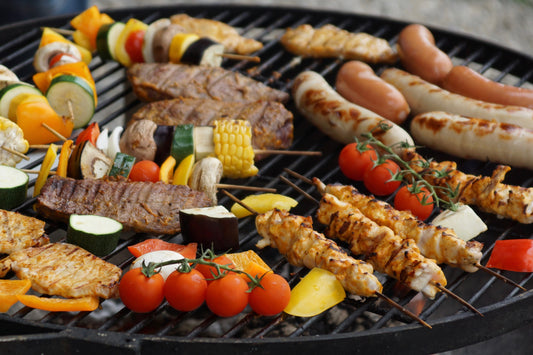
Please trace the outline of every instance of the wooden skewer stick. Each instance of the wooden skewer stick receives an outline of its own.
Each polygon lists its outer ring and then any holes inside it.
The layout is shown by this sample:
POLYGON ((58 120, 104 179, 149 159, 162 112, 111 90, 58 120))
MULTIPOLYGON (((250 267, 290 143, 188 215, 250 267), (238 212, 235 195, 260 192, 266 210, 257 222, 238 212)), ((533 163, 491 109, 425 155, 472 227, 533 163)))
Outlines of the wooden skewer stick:
POLYGON ((315 156, 321 156, 323 152, 317 151, 303 151, 281 150, 276 150, 262 149, 253 150, 255 154, 268 154, 289 155, 296 155, 315 156))
POLYGON ((5 151, 17 156, 23 159, 27 160, 31 159, 29 157, 22 153, 8 147, 2 146, 0 146, 1 149, 5 150, 5 151))
MULTIPOLYGON (((51 27, 47 27, 47 29, 48 28, 60 34, 65 35, 70 35, 74 34, 75 31, 73 30, 58 28, 51 27)), ((41 30, 44 30, 46 27, 42 27, 41 26, 41 30)))
POLYGON ((261 60, 259 56, 250 56, 237 54, 231 53, 221 53, 220 56, 225 58, 238 60, 256 62, 260 62, 261 60))
POLYGON ((432 282, 432 284, 444 293, 450 296, 460 303, 468 308, 481 316, 483 316, 483 314, 473 306, 456 294, 451 291, 447 289, 439 283, 437 282, 432 282))
POLYGON ((51 127, 45 123, 43 121, 42 126, 48 130, 53 134, 60 140, 62 141, 66 141, 68 139, 62 135, 51 127))
POLYGON ((215 185, 217 188, 226 189, 224 188, 231 189, 236 189, 252 191, 273 192, 273 193, 277 191, 275 188, 260 187, 252 186, 241 185, 225 184, 219 183, 215 185))
POLYGON ((499 279, 516 287, 519 288, 524 291, 528 291, 524 287, 518 284, 512 280, 504 276, 499 273, 492 270, 484 266, 479 263, 476 263, 473 265, 499 279))
MULTIPOLYGON (((426 327, 430 329, 433 328, 429 324, 416 315, 400 305, 380 292, 375 292, 375 295, 380 298, 381 298, 391 305, 407 315, 426 327)), ((257 216, 259 213, 249 206, 227 191, 225 190, 221 190, 223 193, 235 202, 239 204, 251 213, 257 216)))
POLYGON ((32 149, 48 149, 49 145, 47 144, 36 144, 34 145, 29 145, 29 148, 32 149))
MULTIPOLYGON (((38 170, 22 169, 18 169, 28 174, 39 174, 39 171, 38 170)), ((50 170, 49 175, 55 175, 56 173, 55 171, 51 171, 50 170)))

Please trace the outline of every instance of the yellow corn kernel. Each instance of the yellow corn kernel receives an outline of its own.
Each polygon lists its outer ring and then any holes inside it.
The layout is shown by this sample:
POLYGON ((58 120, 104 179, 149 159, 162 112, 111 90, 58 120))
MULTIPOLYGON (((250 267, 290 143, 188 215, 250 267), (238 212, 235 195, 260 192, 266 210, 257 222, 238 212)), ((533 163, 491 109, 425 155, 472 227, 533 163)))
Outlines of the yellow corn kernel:
POLYGON ((213 136, 215 148, 215 155, 223 163, 223 176, 230 178, 243 178, 252 176, 257 174, 258 170, 254 165, 254 153, 252 145, 251 127, 248 121, 240 120, 218 120, 214 122, 214 132, 213 136))

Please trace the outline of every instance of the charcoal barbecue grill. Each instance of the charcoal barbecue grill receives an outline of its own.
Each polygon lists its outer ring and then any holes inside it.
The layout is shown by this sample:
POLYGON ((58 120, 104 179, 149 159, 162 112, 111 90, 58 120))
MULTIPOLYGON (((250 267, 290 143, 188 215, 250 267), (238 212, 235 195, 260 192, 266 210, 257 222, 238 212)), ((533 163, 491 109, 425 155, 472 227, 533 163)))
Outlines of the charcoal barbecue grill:
MULTIPOLYGON (((428 353, 444 351, 487 340, 531 323, 533 319, 533 274, 506 272, 502 273, 526 288, 525 292, 481 271, 470 274, 444 265, 449 288, 479 309, 485 316, 481 317, 441 293, 434 300, 420 299, 418 294, 399 289, 393 280, 384 277, 384 293, 404 306, 418 305, 422 307, 420 316, 434 327, 428 329, 377 299, 348 299, 330 310, 312 318, 297 318, 283 314, 275 317, 259 317, 249 310, 231 318, 217 318, 204 306, 194 312, 179 313, 165 303, 150 314, 134 314, 118 300, 105 300, 97 311, 74 313, 49 313, 17 305, 9 313, 0 315, 0 349, 7 353, 69 353, 158 354, 182 351, 186 353, 258 353, 273 354, 326 351, 330 353, 428 353)), ((236 6, 169 6, 137 8, 105 11, 116 20, 125 21, 132 16, 147 23, 181 12, 194 16, 220 20, 236 27, 244 34, 262 41, 265 47, 257 53, 261 58, 261 64, 225 59, 223 67, 241 72, 278 89, 289 91, 293 77, 305 70, 316 70, 332 83, 342 61, 334 59, 298 59, 284 50, 278 41, 284 29, 306 23, 316 26, 330 23, 350 31, 362 31, 387 39, 394 45, 400 30, 408 23, 387 18, 309 9, 236 6)), ((295 115, 295 140, 291 149, 323 151, 321 159, 303 156, 272 156, 258 162, 260 172, 257 176, 237 183, 277 188, 278 192, 296 198, 300 203, 292 212, 312 216, 316 206, 279 179, 286 167, 308 177, 316 176, 328 183, 349 183, 338 170, 337 156, 342 146, 326 137, 296 112, 293 102, 286 105, 295 115)), ((435 35, 438 46, 450 55, 456 64, 468 64, 500 81, 516 85, 530 85, 533 71, 533 58, 498 45, 449 31, 428 26, 435 35)), ((103 127, 113 128, 123 124, 141 104, 134 96, 125 75, 125 69, 115 62, 104 62, 96 55, 90 67, 96 81, 99 103, 94 119, 103 127)), ((0 28, 0 62, 15 71, 21 80, 31 82, 33 56, 38 46, 42 25, 68 29, 71 15, 22 22, 0 28)), ((482 264, 486 262, 496 240, 514 237, 533 238, 532 227, 480 213, 490 229, 477 239, 485 244, 482 264)), ((290 266, 276 250, 267 248, 258 252, 276 271, 284 275, 294 285, 308 270, 290 266)), ((133 260, 126 247, 142 240, 146 235, 132 234, 122 239, 115 251, 105 258, 126 270, 133 260)), ((239 221, 241 249, 254 249, 258 237, 252 216, 239 221)), ((464 172, 489 175, 496 165, 484 162, 455 159, 464 172)), ((507 177, 507 183, 533 187, 531 170, 513 169, 507 177)), ((46 231, 54 242, 65 239, 66 225, 47 220, 46 231)), ((18 164, 24 168, 39 168, 44 151, 30 151, 30 160, 18 164)), ((28 199, 17 211, 34 216, 33 199, 28 199)), ((428 150, 423 155, 441 160, 454 158, 428 150)), ((302 188, 317 197, 317 191, 304 183, 295 181, 302 188)), ((220 203, 230 207, 231 200, 220 195, 220 203)), ((231 191, 238 197, 245 197, 244 191, 231 191)), ((164 239, 182 242, 180 235, 164 239)), ((382 71, 386 66, 375 65, 375 71, 382 71)), ((34 176, 30 182, 30 189, 36 180, 34 176)))

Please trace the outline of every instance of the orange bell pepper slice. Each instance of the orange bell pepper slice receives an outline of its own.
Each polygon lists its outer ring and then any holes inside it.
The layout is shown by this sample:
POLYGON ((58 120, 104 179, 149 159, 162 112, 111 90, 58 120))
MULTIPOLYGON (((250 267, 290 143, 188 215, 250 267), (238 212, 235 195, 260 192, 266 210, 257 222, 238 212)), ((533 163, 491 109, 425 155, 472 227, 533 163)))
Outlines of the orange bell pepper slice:
POLYGON ((11 307, 14 304, 18 301, 17 295, 21 295, 26 293, 30 289, 31 285, 31 281, 26 279, 27 280, 0 280, 0 312, 7 312, 11 307))
POLYGON ((89 40, 91 48, 88 48, 92 51, 96 50, 96 40, 99 28, 105 23, 109 23, 115 21, 107 15, 101 13, 96 5, 93 5, 73 18, 70 22, 71 26, 77 30, 83 33, 89 40))
POLYGON ((42 187, 45 183, 48 178, 51 169, 57 157, 57 146, 54 144, 50 144, 48 148, 44 158, 37 178, 34 185, 34 191, 33 195, 34 197, 39 194, 42 187))
POLYGON ((96 296, 90 296, 70 299, 58 298, 39 297, 34 295, 16 295, 17 299, 26 306, 52 312, 67 312, 90 311, 97 309, 99 305, 99 298, 96 296))
POLYGON ((70 155, 72 151, 73 141, 69 139, 63 143, 60 154, 58 164, 56 171, 56 175, 63 177, 67 177, 67 172, 68 162, 70 155))

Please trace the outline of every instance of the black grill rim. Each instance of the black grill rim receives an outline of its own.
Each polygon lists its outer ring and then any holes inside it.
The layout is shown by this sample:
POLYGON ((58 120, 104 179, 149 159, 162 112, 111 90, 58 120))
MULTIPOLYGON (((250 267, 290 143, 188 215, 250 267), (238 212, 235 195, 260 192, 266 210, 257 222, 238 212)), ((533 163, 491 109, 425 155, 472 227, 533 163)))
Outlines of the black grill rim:
MULTIPOLYGON (((0 336, 0 342, 5 350, 49 351, 83 349, 87 352, 101 351, 148 354, 180 350, 208 353, 238 351, 269 353, 286 353, 312 350, 345 351, 349 348, 352 353, 367 353, 377 349, 410 354, 443 351, 483 341, 533 322, 529 314, 533 314, 533 290, 529 290, 492 305, 478 308, 486 315, 482 318, 469 313, 462 313, 432 321, 433 330, 426 329, 416 324, 359 332, 290 338, 229 339, 193 338, 131 334, 109 331, 102 331, 36 322, 0 314, 0 333, 9 335, 0 336)), ((342 21, 361 19, 369 20, 398 29, 408 24, 408 22, 390 18, 369 15, 287 7, 232 5, 182 5, 178 6, 149 6, 145 7, 102 10, 115 18, 140 17, 157 17, 182 12, 216 19, 218 13, 238 14, 242 12, 262 13, 267 12, 305 17, 320 15, 342 21)), ((442 45, 447 47, 458 40, 467 41, 482 47, 472 57, 494 53, 499 53, 494 62, 510 63, 512 58, 519 58, 533 63, 533 57, 472 36, 428 25, 437 38, 443 38, 442 45)), ((0 27, 0 51, 12 45, 30 29, 35 30, 42 26, 59 27, 65 26, 73 14, 27 21, 0 27)), ((17 63, 9 63, 9 58, 3 58, 2 63, 13 68, 17 63)), ((531 76, 530 70, 521 76, 531 76)))

